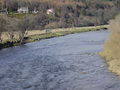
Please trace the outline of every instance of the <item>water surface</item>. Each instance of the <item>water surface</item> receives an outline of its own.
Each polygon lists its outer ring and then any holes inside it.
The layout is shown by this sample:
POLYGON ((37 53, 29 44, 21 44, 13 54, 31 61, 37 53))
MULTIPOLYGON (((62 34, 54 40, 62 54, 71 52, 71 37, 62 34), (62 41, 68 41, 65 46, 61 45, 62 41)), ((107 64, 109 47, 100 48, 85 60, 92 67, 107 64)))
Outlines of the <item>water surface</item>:
POLYGON ((105 40, 108 35, 108 31, 96 31, 94 32, 88 32, 76 34, 73 34, 61 37, 43 40, 38 42, 31 43, 19 46, 9 48, 1 50, 0 53, 0 90, 120 90, 120 81, 119 77, 108 71, 105 63, 103 59, 98 56, 97 53, 101 51, 105 40))

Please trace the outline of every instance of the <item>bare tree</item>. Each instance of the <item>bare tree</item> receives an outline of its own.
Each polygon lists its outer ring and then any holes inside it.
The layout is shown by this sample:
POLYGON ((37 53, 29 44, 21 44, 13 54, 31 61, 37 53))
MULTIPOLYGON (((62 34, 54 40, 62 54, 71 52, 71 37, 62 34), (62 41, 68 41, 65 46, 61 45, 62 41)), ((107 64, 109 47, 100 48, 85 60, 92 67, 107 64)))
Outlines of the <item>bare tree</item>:
POLYGON ((10 39, 12 43, 15 35, 15 32, 18 31, 18 27, 17 26, 18 20, 14 18, 9 18, 8 22, 10 23, 7 25, 7 32, 10 39))
POLYGON ((6 25, 8 25, 7 18, 8 17, 4 15, 0 15, 0 42, 2 42, 2 33, 6 31, 7 29, 6 25))
POLYGON ((19 32, 20 38, 20 43, 22 43, 27 34, 29 30, 32 30, 35 26, 34 21, 33 17, 34 19, 34 16, 26 16, 21 20, 19 20, 17 27, 19 32))

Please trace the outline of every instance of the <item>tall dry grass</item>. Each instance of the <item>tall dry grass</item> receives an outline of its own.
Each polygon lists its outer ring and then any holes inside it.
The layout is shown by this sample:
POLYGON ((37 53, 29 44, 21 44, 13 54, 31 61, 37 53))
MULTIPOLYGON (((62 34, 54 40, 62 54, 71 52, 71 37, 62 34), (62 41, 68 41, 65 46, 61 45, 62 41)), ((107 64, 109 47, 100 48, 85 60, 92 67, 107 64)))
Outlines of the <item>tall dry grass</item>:
POLYGON ((110 21, 110 27, 109 25, 110 33, 108 40, 105 42, 104 49, 104 51, 100 53, 101 56, 105 58, 108 65, 110 71, 111 70, 113 72, 118 73, 116 74, 120 75, 120 15, 118 16, 113 20, 110 21))

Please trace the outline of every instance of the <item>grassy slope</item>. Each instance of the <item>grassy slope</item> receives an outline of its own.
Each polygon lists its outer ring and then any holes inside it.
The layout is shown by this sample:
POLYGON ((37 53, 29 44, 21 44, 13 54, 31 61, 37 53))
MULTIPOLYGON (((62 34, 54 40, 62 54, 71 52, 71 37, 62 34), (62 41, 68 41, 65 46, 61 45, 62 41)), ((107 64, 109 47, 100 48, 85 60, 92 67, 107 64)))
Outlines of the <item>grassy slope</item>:
POLYGON ((111 31, 111 32, 108 39, 105 43, 103 52, 100 53, 100 54, 106 61, 106 62, 108 65, 109 70, 117 74, 118 75, 120 75, 120 14, 116 19, 111 21, 110 24, 109 28, 111 31))
MULTIPOLYGON (((27 43, 41 40, 42 39, 46 39, 56 37, 62 36, 70 34, 78 33, 82 32, 95 31, 102 29, 108 28, 108 25, 104 25, 102 26, 98 26, 94 27, 96 26, 84 27, 73 28, 59 29, 54 29, 49 32, 50 33, 45 33, 45 30, 39 31, 41 30, 35 30, 29 31, 27 36, 25 40, 24 39, 24 43, 27 43)), ((4 34, 2 38, 4 39, 3 43, 0 44, 0 49, 3 48, 5 48, 13 46, 19 45, 18 41, 16 39, 12 44, 10 41, 7 37, 8 36, 4 34)))

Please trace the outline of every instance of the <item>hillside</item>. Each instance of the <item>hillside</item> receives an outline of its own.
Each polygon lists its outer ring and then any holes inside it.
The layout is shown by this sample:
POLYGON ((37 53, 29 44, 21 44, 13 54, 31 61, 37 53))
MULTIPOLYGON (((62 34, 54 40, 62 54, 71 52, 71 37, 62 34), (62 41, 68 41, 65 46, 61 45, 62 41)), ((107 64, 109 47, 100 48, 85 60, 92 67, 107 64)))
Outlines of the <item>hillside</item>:
MULTIPOLYGON (((120 1, 118 0, 1 0, 1 4, 0 5, 1 9, 3 8, 7 8, 8 12, 11 13, 17 13, 17 9, 20 7, 28 7, 30 14, 34 9, 38 11, 39 11, 40 14, 46 14, 46 10, 50 8, 53 8, 55 11, 55 15, 51 18, 55 18, 52 20, 50 18, 50 25, 47 25, 50 27, 54 25, 55 26, 51 28, 53 28, 60 27, 58 28, 74 27, 85 26, 102 25, 107 24, 109 20, 114 18, 119 12, 120 5, 120 1)), ((16 16, 14 15, 7 15, 10 16, 16 16)))

